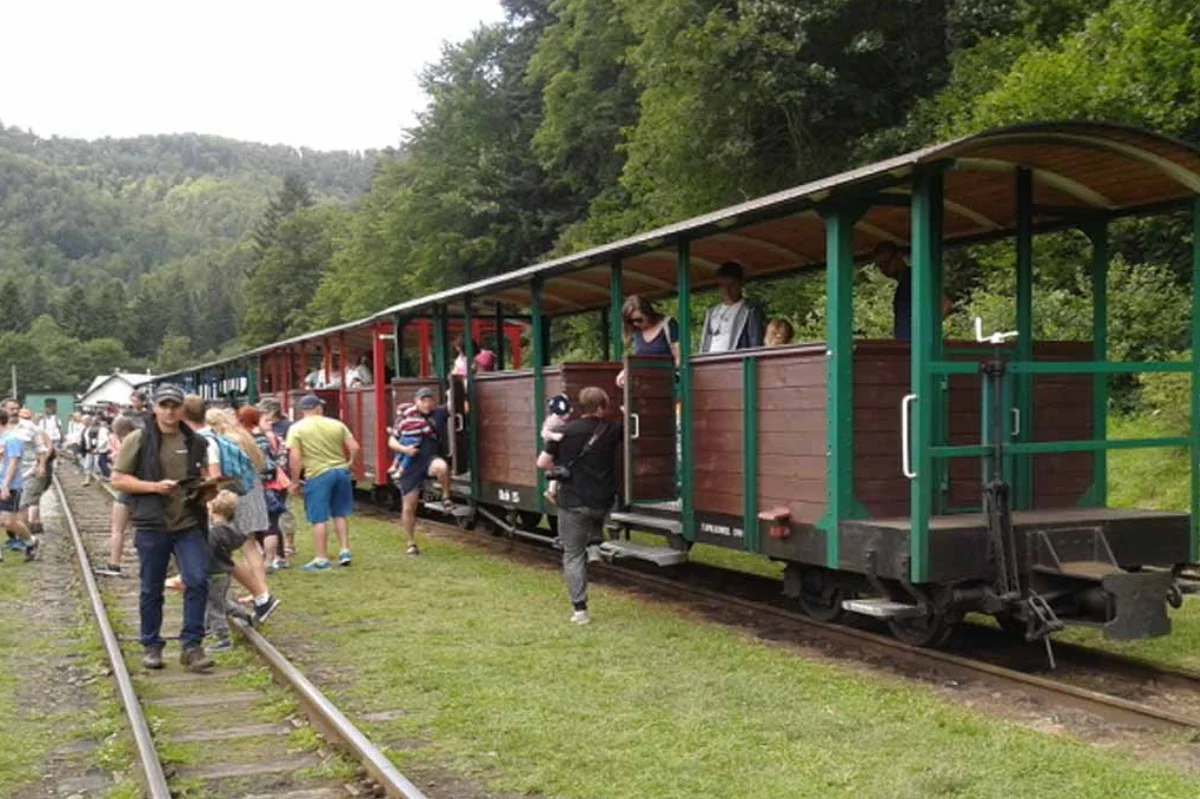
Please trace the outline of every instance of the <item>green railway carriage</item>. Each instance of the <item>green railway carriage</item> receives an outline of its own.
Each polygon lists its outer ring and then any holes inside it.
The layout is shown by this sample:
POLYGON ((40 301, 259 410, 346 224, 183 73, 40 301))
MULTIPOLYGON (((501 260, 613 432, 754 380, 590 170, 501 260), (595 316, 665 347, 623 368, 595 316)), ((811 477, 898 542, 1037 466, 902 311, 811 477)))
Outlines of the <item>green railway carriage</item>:
MULTIPOLYGON (((432 325, 431 371, 455 403, 450 447, 463 523, 481 515, 525 533, 554 508, 543 498, 544 477, 533 468, 547 395, 596 383, 615 392, 615 373, 624 368, 625 468, 620 507, 611 515, 615 527, 659 533, 664 546, 644 547, 618 536, 604 546, 609 555, 677 563, 697 541, 786 560, 785 590, 821 619, 852 611, 886 619, 898 635, 919 644, 939 644, 966 611, 988 612, 1033 640, 1069 622, 1097 624, 1112 638, 1136 638, 1169 632, 1167 606, 1192 587, 1187 571, 1200 557, 1200 452, 1200 152, 1190 145, 1138 129, 1070 122, 1012 126, 937 145, 594 249, 400 304, 344 329, 391 327, 391 362, 401 375, 408 326, 432 325), (622 351, 620 308, 625 296, 677 297, 679 319, 688 319, 694 293, 713 287, 717 266, 730 259, 744 264, 749 279, 778 278, 804 270, 824 270, 827 303, 825 341, 702 355, 681 335, 681 360, 629 357, 622 351), (1120 217, 1183 212, 1194 219, 1192 359, 1184 362, 1115 362, 1107 359, 1108 224, 1120 217), (942 331, 943 253, 952 246, 1010 240, 1016 255, 1016 331, 949 341, 942 331), (1033 337, 1034 237, 1073 227, 1090 239, 1094 303, 1091 331, 1084 341, 1036 341, 1033 337), (1132 440, 1107 439, 1108 377, 1149 371, 1190 374, 1192 422, 1188 436, 1132 440), (1149 447, 1186 447, 1192 455, 1190 513, 1109 508, 1106 460, 1109 450, 1149 447), (911 341, 855 339, 853 271, 883 241, 908 253, 912 271, 911 341), (446 345, 448 325, 470 326, 480 318, 525 326, 526 367, 451 379, 446 345), (604 362, 551 364, 549 327, 562 317, 598 313, 608 332, 604 362)), ((271 355, 269 347, 242 359, 251 374, 271 355)))

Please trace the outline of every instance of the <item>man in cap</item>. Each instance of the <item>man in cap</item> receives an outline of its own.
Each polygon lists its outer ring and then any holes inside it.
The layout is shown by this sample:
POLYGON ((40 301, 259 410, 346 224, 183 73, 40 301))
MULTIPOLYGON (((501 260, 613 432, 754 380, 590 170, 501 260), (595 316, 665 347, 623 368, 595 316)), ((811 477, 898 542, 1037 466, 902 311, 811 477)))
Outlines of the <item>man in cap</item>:
POLYGON ((708 309, 705 316, 700 349, 700 353, 716 353, 763 346, 764 319, 761 307, 756 303, 743 297, 744 267, 738 262, 730 261, 722 264, 716 274, 721 301, 708 309))
POLYGON ((54 444, 44 430, 38 427, 29 408, 20 407, 17 416, 17 423, 12 433, 22 444, 22 454, 20 466, 23 488, 20 493, 19 508, 31 533, 37 537, 44 531, 40 518, 40 500, 50 482, 51 460, 54 454, 54 444))
POLYGON ((202 479, 219 477, 219 468, 209 463, 208 442, 180 420, 184 394, 178 386, 167 384, 158 387, 154 395, 153 423, 126 436, 118 453, 112 478, 112 488, 128 495, 140 565, 140 640, 145 650, 143 666, 149 669, 163 668, 161 632, 164 582, 172 553, 175 557, 184 586, 181 664, 191 672, 206 672, 214 664, 203 651, 207 594, 206 495, 196 487, 202 479))
POLYGON ((36 556, 40 540, 29 531, 21 517, 19 506, 23 484, 21 465, 23 446, 8 415, 6 402, 0 410, 0 426, 6 431, 0 438, 0 523, 16 544, 16 549, 24 552, 25 561, 32 561, 36 556))
POLYGON ((447 512, 452 512, 454 508, 450 495, 450 471, 447 463, 440 455, 440 442, 445 436, 448 411, 443 407, 437 407, 437 392, 431 387, 422 387, 415 393, 414 400, 417 411, 424 417, 434 432, 432 436, 422 436, 418 444, 404 445, 395 435, 389 438, 388 445, 390 450, 411 456, 411 461, 400 478, 398 487, 402 497, 402 526, 408 541, 407 555, 419 555, 419 550, 415 539, 416 513, 420 497, 420 489, 427 476, 439 480, 447 512))
POLYGON ((149 423, 153 421, 153 415, 146 405, 146 395, 144 391, 140 390, 134 390, 130 396, 130 408, 128 412, 123 414, 133 422, 135 429, 144 429, 149 423))
POLYGON ((310 394, 301 398, 297 406, 303 418, 288 429, 286 441, 289 452, 290 469, 293 479, 290 490, 293 494, 301 492, 298 476, 304 471, 303 496, 306 516, 312 528, 314 543, 314 558, 300 569, 305 572, 330 569, 327 539, 327 524, 331 518, 341 548, 338 557, 339 566, 349 566, 351 562, 349 543, 348 519, 353 509, 353 487, 349 466, 358 454, 360 446, 349 429, 341 421, 324 416, 324 402, 317 396, 310 394))

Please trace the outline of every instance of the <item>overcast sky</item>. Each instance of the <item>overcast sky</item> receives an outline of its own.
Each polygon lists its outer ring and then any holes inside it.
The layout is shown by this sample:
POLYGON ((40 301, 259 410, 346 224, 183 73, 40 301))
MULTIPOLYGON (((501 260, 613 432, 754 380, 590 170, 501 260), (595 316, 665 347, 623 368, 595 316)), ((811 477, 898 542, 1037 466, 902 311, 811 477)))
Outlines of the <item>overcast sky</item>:
POLYGON ((337 0, 333 2, 300 2, 281 0, 14 0, 0 3, 0 123, 34 129, 35 134, 89 138, 198 131, 246 140, 325 149, 367 149, 394 145, 425 103, 415 78, 424 64, 438 59, 443 41, 458 42, 482 23, 503 19, 498 0, 337 0))

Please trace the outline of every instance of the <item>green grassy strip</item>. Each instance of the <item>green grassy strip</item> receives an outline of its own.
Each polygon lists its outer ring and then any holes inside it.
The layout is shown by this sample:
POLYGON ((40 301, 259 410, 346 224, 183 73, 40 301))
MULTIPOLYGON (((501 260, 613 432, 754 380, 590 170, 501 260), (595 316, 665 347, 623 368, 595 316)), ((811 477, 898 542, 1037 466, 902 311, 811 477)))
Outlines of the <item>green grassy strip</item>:
POLYGON ((573 628, 558 574, 445 541, 428 541, 421 559, 407 559, 394 525, 357 519, 353 523, 355 566, 323 574, 280 573, 273 585, 286 600, 269 633, 288 650, 302 651, 306 670, 336 675, 326 688, 354 716, 377 711, 403 711, 396 720, 363 724, 376 740, 387 744, 401 769, 446 769, 481 782, 492 792, 582 799, 835 797, 1194 796, 1194 784, 1168 768, 973 714, 917 686, 862 675, 747 639, 741 633, 600 587, 593 589, 593 626, 573 628))

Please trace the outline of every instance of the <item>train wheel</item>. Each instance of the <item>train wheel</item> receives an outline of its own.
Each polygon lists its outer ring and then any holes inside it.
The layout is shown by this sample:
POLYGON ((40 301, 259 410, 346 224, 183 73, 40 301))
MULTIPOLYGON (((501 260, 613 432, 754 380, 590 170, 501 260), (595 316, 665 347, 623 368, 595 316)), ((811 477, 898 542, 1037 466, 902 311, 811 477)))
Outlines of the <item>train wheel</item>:
POLYGON ((956 625, 956 620, 944 612, 934 612, 924 617, 914 617, 890 619, 887 624, 893 635, 899 640, 912 646, 937 648, 945 644, 952 634, 956 625))
POLYGON ((838 623, 846 615, 841 603, 846 598, 842 589, 837 585, 835 577, 828 570, 819 568, 810 568, 802 570, 798 600, 804 612, 813 619, 827 623, 838 623))

